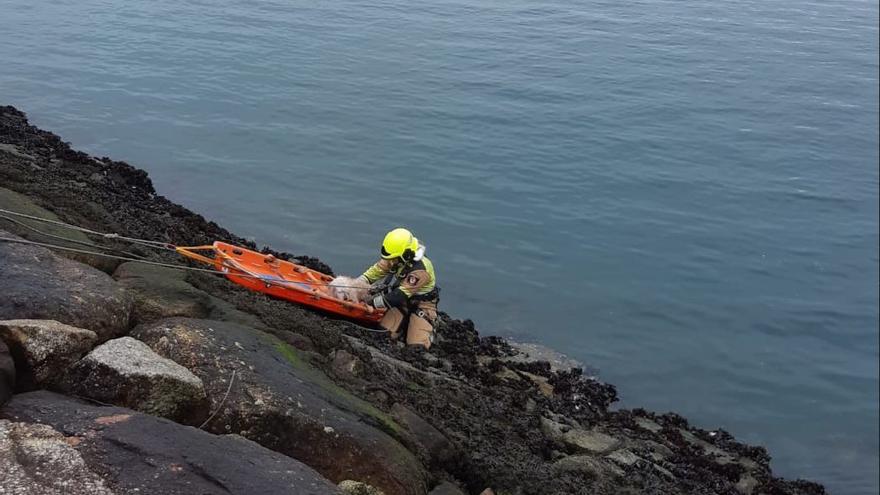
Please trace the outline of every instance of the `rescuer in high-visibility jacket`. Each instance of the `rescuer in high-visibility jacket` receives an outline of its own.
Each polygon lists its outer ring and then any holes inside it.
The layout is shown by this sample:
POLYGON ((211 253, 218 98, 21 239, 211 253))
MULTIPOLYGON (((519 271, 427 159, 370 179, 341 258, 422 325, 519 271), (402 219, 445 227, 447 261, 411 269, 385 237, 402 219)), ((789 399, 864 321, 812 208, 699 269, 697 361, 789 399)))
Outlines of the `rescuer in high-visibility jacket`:
POLYGON ((388 331, 393 339, 400 337, 401 329, 405 328, 407 345, 419 345, 429 349, 433 341, 434 326, 437 320, 437 305, 439 301, 439 290, 437 286, 433 264, 425 255, 425 246, 418 241, 408 229, 398 228, 391 231, 385 236, 381 248, 381 259, 366 270, 360 278, 379 290, 372 300, 372 305, 377 308, 388 308, 379 325, 388 331))

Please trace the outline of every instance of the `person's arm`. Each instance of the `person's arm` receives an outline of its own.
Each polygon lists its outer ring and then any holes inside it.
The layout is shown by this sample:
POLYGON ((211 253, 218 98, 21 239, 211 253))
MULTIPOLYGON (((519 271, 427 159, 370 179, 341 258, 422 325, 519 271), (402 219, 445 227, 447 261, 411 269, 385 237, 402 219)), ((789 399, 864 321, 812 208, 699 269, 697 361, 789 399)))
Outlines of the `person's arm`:
POLYGON ((360 278, 370 284, 372 284, 378 281, 390 273, 390 272, 393 267, 393 262, 385 259, 381 259, 369 267, 359 278, 360 278))
POLYGON ((401 282, 399 286, 384 296, 384 302, 389 306, 403 307, 411 296, 419 293, 421 289, 428 285, 432 280, 427 270, 414 270, 408 274, 401 282))

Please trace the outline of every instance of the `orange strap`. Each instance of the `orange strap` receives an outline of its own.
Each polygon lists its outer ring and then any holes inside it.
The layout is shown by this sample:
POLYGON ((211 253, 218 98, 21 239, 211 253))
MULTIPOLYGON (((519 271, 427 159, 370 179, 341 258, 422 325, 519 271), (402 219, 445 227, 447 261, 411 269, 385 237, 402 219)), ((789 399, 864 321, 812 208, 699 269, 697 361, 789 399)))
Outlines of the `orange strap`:
POLYGON ((201 246, 179 246, 175 248, 175 251, 185 257, 211 265, 216 265, 216 259, 198 253, 195 251, 212 251, 215 255, 222 254, 211 245, 205 245, 201 246))

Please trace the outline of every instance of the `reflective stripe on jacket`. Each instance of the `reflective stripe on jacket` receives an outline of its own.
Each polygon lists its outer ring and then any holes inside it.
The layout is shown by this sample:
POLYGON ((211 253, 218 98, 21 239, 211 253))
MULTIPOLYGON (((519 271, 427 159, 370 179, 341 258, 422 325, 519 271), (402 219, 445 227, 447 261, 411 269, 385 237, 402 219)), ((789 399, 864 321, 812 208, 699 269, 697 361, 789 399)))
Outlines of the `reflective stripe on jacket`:
POLYGON ((407 300, 414 295, 424 295, 435 289, 435 274, 432 262, 426 256, 421 259, 408 263, 398 260, 381 259, 365 271, 363 275, 371 284, 375 283, 388 275, 393 274, 399 284, 397 288, 407 300))

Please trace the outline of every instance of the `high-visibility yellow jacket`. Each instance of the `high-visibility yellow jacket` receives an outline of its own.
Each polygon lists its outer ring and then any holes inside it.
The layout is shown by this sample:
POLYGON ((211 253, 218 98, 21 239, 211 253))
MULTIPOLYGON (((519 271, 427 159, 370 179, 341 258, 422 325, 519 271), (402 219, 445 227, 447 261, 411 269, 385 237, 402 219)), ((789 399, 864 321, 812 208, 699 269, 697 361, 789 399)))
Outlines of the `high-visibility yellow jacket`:
POLYGON ((396 283, 385 296, 386 302, 392 306, 402 306, 412 298, 417 299, 421 296, 425 296, 434 291, 436 279, 433 264, 426 256, 418 260, 409 262, 405 262, 401 260, 393 260, 381 259, 366 270, 362 276, 371 284, 376 282, 389 275, 393 274, 396 283))

